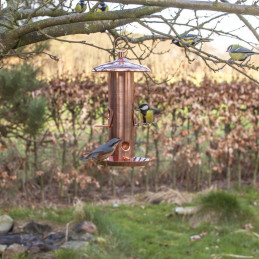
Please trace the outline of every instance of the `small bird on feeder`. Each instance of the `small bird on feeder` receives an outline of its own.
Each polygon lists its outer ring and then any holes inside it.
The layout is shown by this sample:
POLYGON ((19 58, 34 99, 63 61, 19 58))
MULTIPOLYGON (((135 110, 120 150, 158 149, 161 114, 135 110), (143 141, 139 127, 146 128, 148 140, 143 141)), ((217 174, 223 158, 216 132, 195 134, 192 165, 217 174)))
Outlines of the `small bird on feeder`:
POLYGON ((108 5, 104 2, 101 2, 98 6, 96 12, 104 12, 109 11, 108 5))
POLYGON ((96 160, 96 161, 100 161, 104 160, 112 155, 120 141, 122 141, 122 140, 117 138, 113 138, 106 143, 91 151, 85 154, 88 155, 80 159, 83 160, 81 161, 86 160, 92 158, 96 160))
POLYGON ((255 52, 239 45, 237 44, 232 44, 234 45, 230 45, 227 49, 227 52, 229 52, 229 54, 232 60, 237 61, 244 61, 249 57, 253 55, 259 55, 259 52, 255 52))
POLYGON ((147 123, 149 124, 154 122, 154 115, 156 115, 160 114, 160 110, 159 110, 155 108, 150 108, 148 104, 143 104, 139 106, 137 110, 141 111, 140 112, 141 122, 143 123, 147 123))
POLYGON ((203 42, 208 42, 212 41, 212 39, 206 38, 202 38, 201 36, 193 34, 184 34, 180 35, 180 39, 178 36, 177 39, 172 40, 172 43, 180 47, 183 47, 185 45, 196 46, 198 43, 203 42))
POLYGON ((75 10, 77 13, 81 13, 85 12, 87 7, 85 3, 84 4, 84 0, 80 0, 76 5, 75 10))

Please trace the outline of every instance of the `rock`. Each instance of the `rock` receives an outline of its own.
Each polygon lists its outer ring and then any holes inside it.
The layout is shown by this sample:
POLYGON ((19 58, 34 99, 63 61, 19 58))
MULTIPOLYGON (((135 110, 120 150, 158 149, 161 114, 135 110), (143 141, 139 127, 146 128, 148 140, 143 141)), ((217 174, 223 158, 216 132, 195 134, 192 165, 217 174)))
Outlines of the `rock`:
POLYGON ((82 249, 86 248, 89 244, 88 242, 84 241, 67 241, 69 242, 65 242, 60 248, 67 248, 76 250, 81 249, 82 249))
POLYGON ((57 249, 60 245, 64 243, 65 238, 65 234, 62 232, 58 232, 56 233, 49 233, 47 237, 44 239, 44 243, 48 245, 54 249, 57 249))
POLYGON ((10 259, 15 256, 20 256, 26 253, 28 249, 27 247, 17 244, 13 244, 11 245, 4 251, 3 255, 3 259, 7 259, 11 258, 10 259))
POLYGON ((31 222, 27 224, 23 227, 23 232, 29 234, 40 234, 44 233, 49 232, 51 231, 51 227, 49 225, 45 224, 40 224, 35 222, 31 222))
POLYGON ((7 246, 8 245, 0 245, 0 255, 6 250, 7 246))
POLYGON ((194 207, 195 206, 190 206, 188 207, 176 207, 175 210, 175 214, 178 215, 182 215, 187 216, 195 214, 199 211, 200 208, 198 206, 194 207))
POLYGON ((73 232, 76 233, 92 233, 96 232, 97 228, 96 228, 95 224, 91 223, 93 222, 85 221, 83 221, 77 224, 73 227, 73 232))
POLYGON ((6 215, 1 215, 0 218, 0 234, 5 234, 9 232, 11 230, 13 226, 13 220, 10 216, 6 215))
POLYGON ((34 246, 30 248, 28 252, 30 254, 36 254, 40 252, 41 250, 39 246, 34 246))
POLYGON ((72 240, 83 241, 90 241, 94 239, 94 236, 92 234, 88 233, 77 233, 73 232, 70 237, 72 240))
POLYGON ((42 239, 43 235, 41 234, 33 235, 29 234, 11 233, 10 234, 2 235, 0 235, 0 244, 9 245, 7 246, 14 244, 14 243, 27 246, 28 247, 30 247, 33 242, 36 242, 42 239))
POLYGON ((193 242, 197 241, 201 239, 200 235, 193 235, 195 236, 190 236, 190 241, 193 242))

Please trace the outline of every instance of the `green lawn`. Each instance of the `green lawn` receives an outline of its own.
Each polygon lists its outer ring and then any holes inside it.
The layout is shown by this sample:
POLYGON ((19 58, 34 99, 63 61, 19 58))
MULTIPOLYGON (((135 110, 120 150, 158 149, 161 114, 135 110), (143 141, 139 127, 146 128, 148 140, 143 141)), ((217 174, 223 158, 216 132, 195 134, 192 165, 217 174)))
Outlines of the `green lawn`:
MULTIPOLYGON (((94 242, 76 258, 101 258, 121 259, 125 258, 136 259, 173 259, 194 258, 205 259, 212 258, 216 259, 221 258, 236 258, 232 255, 246 256, 242 258, 259 258, 259 214, 259 192, 251 189, 241 191, 233 191, 234 197, 236 197, 242 211, 242 217, 238 220, 232 222, 230 217, 228 222, 215 223, 203 222, 196 228, 192 226, 188 219, 173 214, 175 205, 164 204, 154 205, 147 204, 130 206, 122 205, 118 207, 110 206, 102 206, 94 207, 87 204, 84 208, 85 219, 91 220, 97 225, 98 231, 98 236, 102 237, 107 241, 103 243, 94 242), (190 242, 190 236, 202 234, 204 234, 199 241, 190 242), (251 222, 253 229, 245 229, 242 227, 251 222)), ((77 218, 72 208, 60 210, 10 210, 9 213, 14 219, 27 218, 36 218, 63 224, 77 218)), ((64 258, 68 259, 68 251, 59 251, 54 253, 57 258, 64 258)), ((198 204, 202 200, 198 198, 191 205, 198 204)), ((71 252, 71 258, 75 257, 75 253, 71 252)))

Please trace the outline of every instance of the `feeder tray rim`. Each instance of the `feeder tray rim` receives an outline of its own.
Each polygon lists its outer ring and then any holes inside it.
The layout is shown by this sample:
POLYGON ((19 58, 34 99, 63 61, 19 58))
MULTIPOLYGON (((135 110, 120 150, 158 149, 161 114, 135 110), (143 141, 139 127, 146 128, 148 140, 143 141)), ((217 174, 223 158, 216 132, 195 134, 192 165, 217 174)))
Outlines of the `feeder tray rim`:
POLYGON ((129 160, 128 160, 121 158, 120 159, 116 158, 115 161, 113 156, 110 157, 102 161, 99 161, 98 164, 106 166, 114 166, 131 167, 144 166, 148 164, 148 163, 152 161, 153 160, 149 158, 137 157, 129 158, 129 160))

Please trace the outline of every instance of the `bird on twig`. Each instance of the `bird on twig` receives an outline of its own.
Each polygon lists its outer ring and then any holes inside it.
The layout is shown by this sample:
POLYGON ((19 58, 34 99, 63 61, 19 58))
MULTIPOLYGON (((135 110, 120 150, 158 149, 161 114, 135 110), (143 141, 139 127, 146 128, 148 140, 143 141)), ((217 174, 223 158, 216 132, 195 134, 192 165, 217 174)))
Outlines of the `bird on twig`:
POLYGON ((242 63, 249 57, 253 55, 259 55, 259 52, 255 52, 251 50, 241 46, 237 44, 231 44, 227 49, 227 53, 228 51, 231 58, 231 60, 238 61, 242 61, 242 63))
POLYGON ((206 38, 202 38, 201 36, 193 34, 184 34, 180 35, 180 39, 178 36, 177 39, 172 39, 172 43, 180 47, 183 47, 185 45, 196 46, 198 43, 203 42, 208 42, 212 41, 212 39, 206 38))
POLYGON ((76 5, 75 10, 77 13, 81 13, 85 12, 87 7, 85 3, 84 4, 84 0, 80 0, 76 5))
POLYGON ((101 2, 98 6, 96 11, 99 12, 104 12, 109 11, 108 5, 104 2, 101 2))

